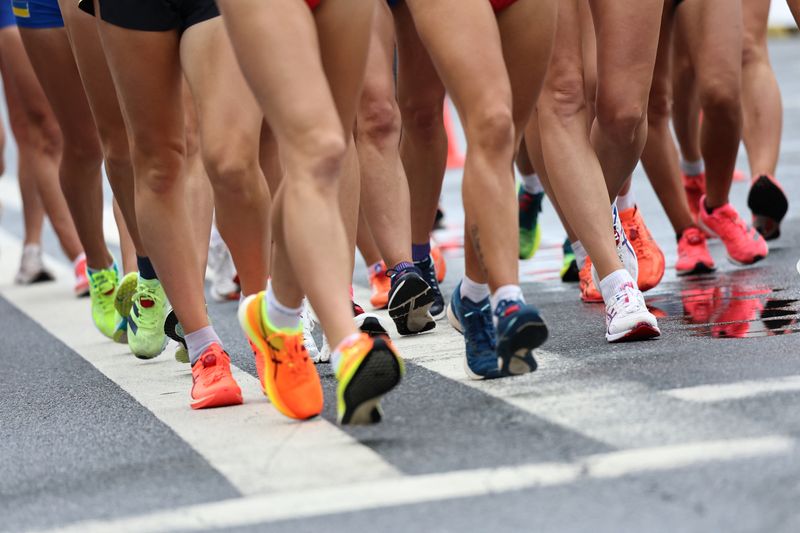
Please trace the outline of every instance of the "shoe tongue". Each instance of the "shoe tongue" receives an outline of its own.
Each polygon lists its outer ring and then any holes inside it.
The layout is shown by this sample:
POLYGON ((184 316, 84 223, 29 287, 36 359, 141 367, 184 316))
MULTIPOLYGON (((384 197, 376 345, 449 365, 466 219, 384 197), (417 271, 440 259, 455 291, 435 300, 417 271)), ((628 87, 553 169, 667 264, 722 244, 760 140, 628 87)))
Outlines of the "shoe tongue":
POLYGON ((139 302, 141 307, 145 308, 149 308, 153 307, 155 303, 154 301, 150 299, 146 299, 142 298, 139 302))

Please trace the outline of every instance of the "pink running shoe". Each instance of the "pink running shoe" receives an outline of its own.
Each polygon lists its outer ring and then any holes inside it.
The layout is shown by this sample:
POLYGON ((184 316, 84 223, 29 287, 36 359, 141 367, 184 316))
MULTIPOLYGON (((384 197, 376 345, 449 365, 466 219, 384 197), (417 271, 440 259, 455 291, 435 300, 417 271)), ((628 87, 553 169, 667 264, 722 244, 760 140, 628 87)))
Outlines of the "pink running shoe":
POLYGON ((683 276, 695 274, 714 272, 715 265, 708 248, 707 240, 703 231, 695 227, 690 227, 683 232, 678 242, 678 259, 676 263, 677 276, 683 276))
POLYGON ((77 257, 73 263, 75 278, 74 294, 79 298, 85 297, 89 295, 89 282, 87 272, 87 263, 85 254, 82 254, 77 257))
POLYGON ((697 175, 688 175, 682 174, 682 181, 692 217, 696 221, 698 220, 698 216, 700 201, 701 197, 705 194, 706 187, 705 180, 705 172, 697 175))
MULTIPOLYGON (((768 254, 768 246, 765 240, 756 230, 745 223, 733 207, 729 203, 713 210, 710 215, 705 208, 700 209, 699 222, 704 231, 719 237, 725 245, 729 259, 736 264, 743 265, 750 265, 765 258, 768 254)), ((702 208, 705 204, 705 196, 703 196, 699 204, 702 208)))

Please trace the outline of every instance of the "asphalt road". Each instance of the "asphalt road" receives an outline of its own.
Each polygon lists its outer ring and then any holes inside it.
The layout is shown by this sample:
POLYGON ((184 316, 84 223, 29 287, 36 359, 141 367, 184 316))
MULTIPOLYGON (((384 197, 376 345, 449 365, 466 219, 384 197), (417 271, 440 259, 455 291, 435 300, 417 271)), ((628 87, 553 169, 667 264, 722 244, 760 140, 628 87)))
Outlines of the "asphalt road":
MULTIPOLYGON (((385 422, 370 428, 338 428, 335 424, 334 379, 329 365, 319 366, 328 402, 322 418, 301 425, 279 417, 258 390, 253 361, 235 322, 235 304, 209 304, 210 315, 232 355, 247 400, 244 406, 200 413, 189 410, 190 373, 167 353, 145 364, 102 339, 89 322, 88 303, 70 297, 67 267, 49 230, 46 239, 49 263, 59 276, 57 283, 22 288, 11 285, 19 254, 20 216, 13 190, 14 156, 7 150, 9 175, 0 181, 0 200, 5 205, 0 237, 0 530, 143 531, 204 530, 247 531, 800 531, 800 334, 800 277, 795 267, 800 251, 797 210, 793 210, 767 260, 752 269, 727 264, 720 243, 711 246, 720 268, 714 275, 678 280, 672 271, 646 298, 659 317, 664 336, 658 341, 612 346, 604 341, 603 307, 581 304, 576 287, 553 280, 563 236, 550 206, 545 206, 543 248, 535 259, 521 263, 526 297, 540 307, 552 334, 539 356, 540 370, 533 375, 490 382, 468 382, 462 369, 463 341, 443 320, 432 334, 397 341, 409 364, 406 380, 385 402, 385 422)), ((796 39, 772 42, 773 60, 784 94, 785 128, 779 175, 794 206, 800 204, 800 58, 796 39)), ((448 227, 436 237, 448 246, 448 293, 461 276, 459 174, 449 173, 443 198, 448 227)), ((644 176, 638 173, 634 185, 642 212, 673 267, 675 258, 675 238, 644 176)), ((747 183, 736 183, 733 202, 744 213, 747 183)), ((363 266, 355 274, 358 298, 365 302, 363 266)), ((739 168, 747 169, 744 153, 739 168)))

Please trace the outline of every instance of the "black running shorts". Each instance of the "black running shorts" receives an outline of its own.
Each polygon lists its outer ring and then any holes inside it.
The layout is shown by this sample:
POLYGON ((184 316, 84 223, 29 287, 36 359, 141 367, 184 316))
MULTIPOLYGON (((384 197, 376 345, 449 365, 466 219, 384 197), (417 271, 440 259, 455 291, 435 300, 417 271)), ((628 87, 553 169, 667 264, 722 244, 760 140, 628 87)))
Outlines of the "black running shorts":
MULTIPOLYGON (((219 12, 214 0, 99 0, 100 15, 103 21, 113 25, 132 30, 147 31, 162 31, 177 30, 181 33, 191 26, 218 16, 219 12)), ((95 14, 93 0, 80 0, 79 5, 82 10, 93 15, 95 14)))

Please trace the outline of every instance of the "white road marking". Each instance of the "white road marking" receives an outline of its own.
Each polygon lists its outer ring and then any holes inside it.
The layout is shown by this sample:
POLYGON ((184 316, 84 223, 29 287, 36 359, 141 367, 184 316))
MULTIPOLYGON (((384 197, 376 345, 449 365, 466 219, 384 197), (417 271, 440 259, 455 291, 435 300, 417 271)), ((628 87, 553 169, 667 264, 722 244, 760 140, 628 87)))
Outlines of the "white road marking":
POLYGON ((795 375, 761 380, 751 380, 732 383, 714 384, 668 390, 663 392, 669 395, 688 402, 709 403, 743 399, 769 394, 800 391, 800 376, 795 375))
POLYGON ((200 531, 221 528, 232 528, 278 521, 462 498, 477 497, 532 488, 559 486, 593 479, 600 480, 686 468, 707 464, 781 455, 793 450, 796 442, 780 435, 754 439, 728 440, 649 448, 592 455, 571 463, 541 463, 499 468, 467 470, 361 483, 337 487, 327 487, 292 493, 288 492, 229 500, 216 503, 190 506, 141 516, 111 520, 91 520, 48 531, 66 533, 123 532, 154 533, 172 531, 200 531))
MULTIPOLYGON (((213 410, 193 411, 188 407, 191 378, 189 366, 175 361, 170 350, 150 362, 134 359, 125 345, 113 344, 97 332, 91 321, 88 300, 78 300, 72 296, 70 271, 59 261, 51 260, 60 282, 21 287, 10 285, 14 270, 13 262, 6 259, 0 262, 0 292, 6 299, 97 368, 172 429, 245 495, 283 490, 322 486, 398 476, 397 470, 369 448, 360 444, 336 426, 323 419, 299 423, 285 418, 269 405, 256 378, 234 367, 234 375, 243 390, 245 405, 213 410)), ((0 228, 0 247, 5 258, 19 256, 20 246, 18 241, 0 228)))

